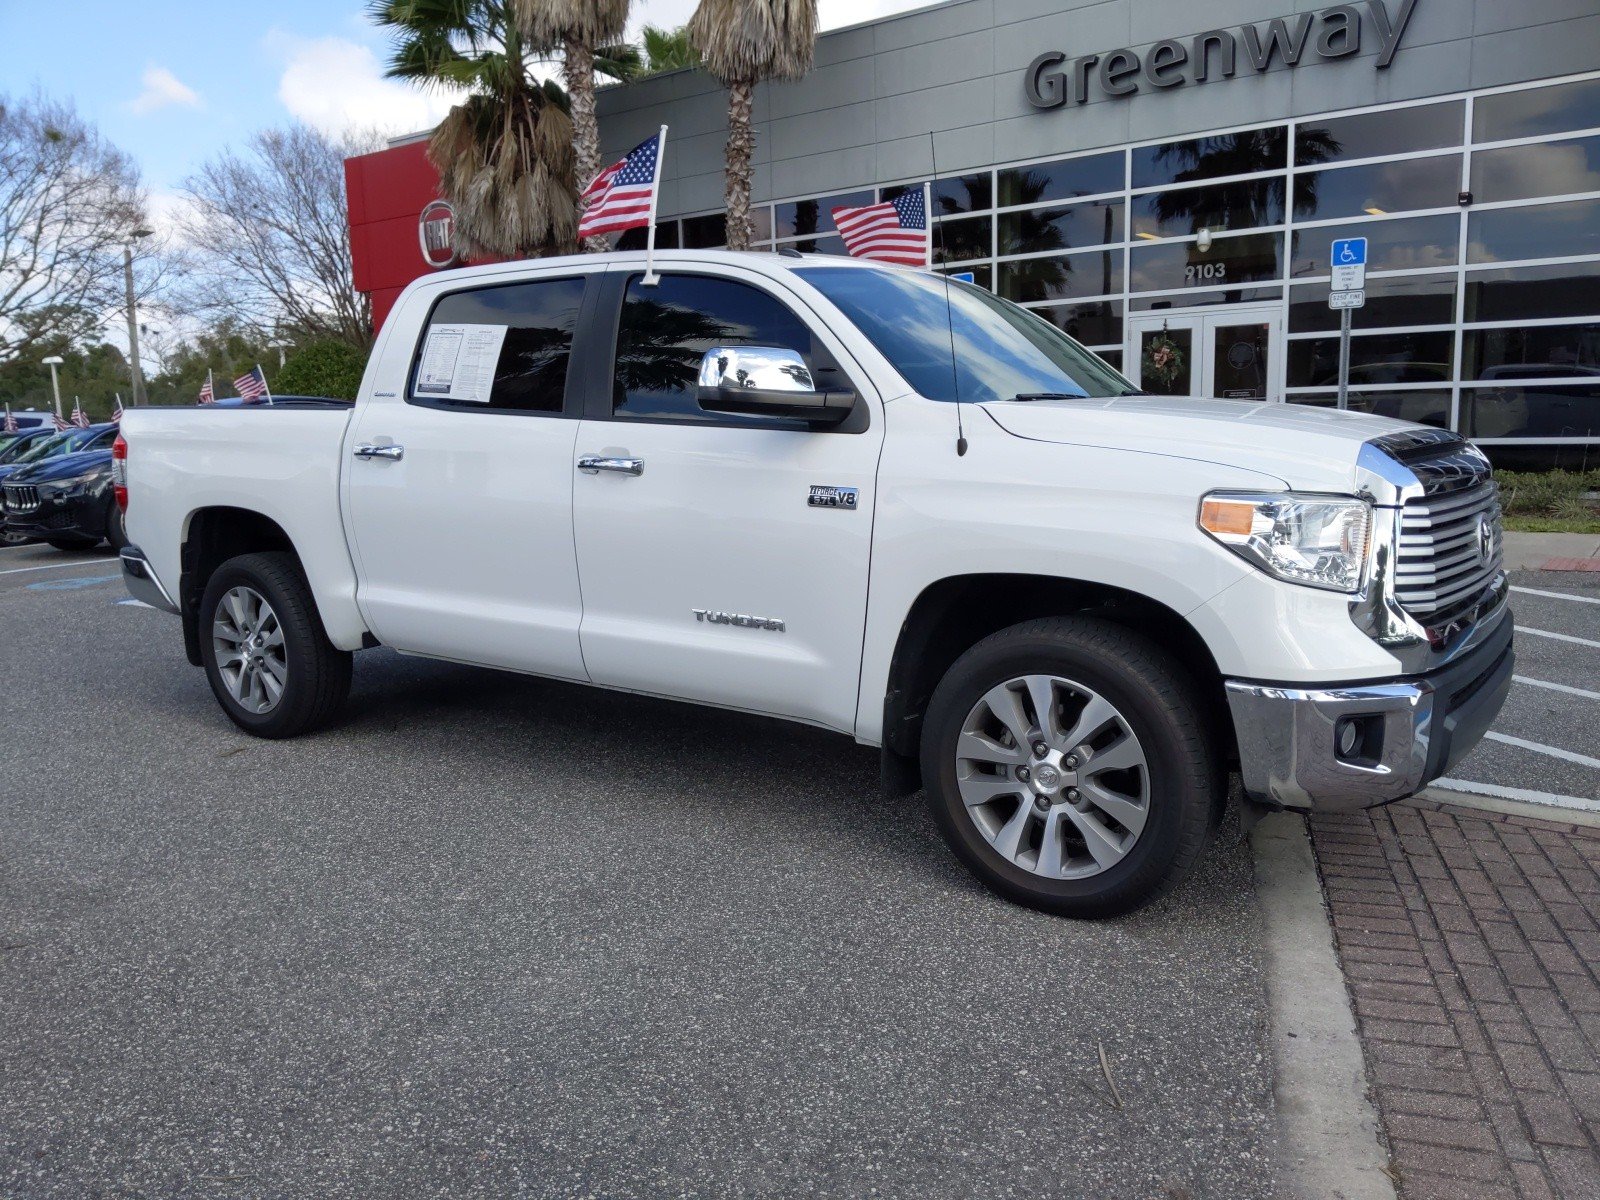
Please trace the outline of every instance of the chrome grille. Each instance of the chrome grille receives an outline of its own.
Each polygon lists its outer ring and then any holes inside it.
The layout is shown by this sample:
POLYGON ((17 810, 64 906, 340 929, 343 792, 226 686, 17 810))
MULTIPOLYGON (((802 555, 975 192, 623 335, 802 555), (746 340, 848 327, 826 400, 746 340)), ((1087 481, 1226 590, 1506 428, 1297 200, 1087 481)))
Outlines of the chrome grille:
POLYGON ((40 502, 38 488, 30 485, 15 485, 4 488, 5 511, 19 514, 34 511, 39 507, 40 502))
POLYGON ((1468 461, 1446 464, 1435 478, 1436 489, 1423 469, 1429 464, 1408 464, 1430 490, 1423 498, 1408 500, 1401 513, 1400 543, 1396 557, 1395 588, 1397 602, 1410 614, 1428 626, 1438 627, 1472 608, 1501 571, 1503 560, 1502 517, 1497 484, 1488 476, 1487 468, 1467 474, 1468 461))

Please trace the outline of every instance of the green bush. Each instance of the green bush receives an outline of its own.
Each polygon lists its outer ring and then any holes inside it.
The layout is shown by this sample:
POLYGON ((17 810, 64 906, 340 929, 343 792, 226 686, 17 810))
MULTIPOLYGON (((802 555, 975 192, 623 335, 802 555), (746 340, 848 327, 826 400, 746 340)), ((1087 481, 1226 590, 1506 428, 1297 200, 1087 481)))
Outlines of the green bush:
POLYGON ((1495 473, 1501 488, 1502 506, 1508 515, 1539 517, 1556 517, 1569 520, 1595 515, 1595 510, 1586 494, 1600 490, 1600 471, 1574 472, 1556 470, 1538 473, 1499 471, 1495 473))
POLYGON ((318 396, 348 400, 355 400, 366 364, 366 354, 344 342, 326 340, 311 343, 291 355, 272 381, 272 389, 275 394, 318 396))

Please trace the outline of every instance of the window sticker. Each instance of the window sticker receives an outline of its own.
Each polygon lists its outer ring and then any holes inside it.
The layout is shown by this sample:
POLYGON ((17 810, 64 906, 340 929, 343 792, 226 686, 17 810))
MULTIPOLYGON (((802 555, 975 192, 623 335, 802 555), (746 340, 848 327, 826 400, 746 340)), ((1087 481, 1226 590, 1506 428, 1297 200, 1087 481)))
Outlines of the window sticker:
POLYGON ((417 396, 483 404, 489 404, 497 364, 507 331, 506 326, 495 324, 438 324, 430 327, 422 355, 414 391, 417 396))

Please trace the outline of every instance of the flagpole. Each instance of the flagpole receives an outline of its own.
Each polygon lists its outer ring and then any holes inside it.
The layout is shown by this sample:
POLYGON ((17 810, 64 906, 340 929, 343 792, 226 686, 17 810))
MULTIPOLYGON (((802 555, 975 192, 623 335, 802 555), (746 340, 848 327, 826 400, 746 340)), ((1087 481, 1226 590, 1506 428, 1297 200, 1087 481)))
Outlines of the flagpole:
POLYGON ((668 129, 668 125, 662 124, 659 132, 655 168, 655 179, 652 187, 647 234, 647 248, 646 271, 641 281, 641 286, 654 286, 658 284, 660 277, 654 270, 653 259, 655 245, 658 201, 660 188, 664 171, 664 144, 668 129))
POLYGON ((933 240, 933 214, 931 202, 931 183, 924 183, 924 205, 926 256, 927 268, 931 273, 934 269, 933 240))
POLYGON ((264 371, 258 362, 256 369, 260 376, 268 405, 273 405, 273 400, 269 385, 267 383, 264 371))

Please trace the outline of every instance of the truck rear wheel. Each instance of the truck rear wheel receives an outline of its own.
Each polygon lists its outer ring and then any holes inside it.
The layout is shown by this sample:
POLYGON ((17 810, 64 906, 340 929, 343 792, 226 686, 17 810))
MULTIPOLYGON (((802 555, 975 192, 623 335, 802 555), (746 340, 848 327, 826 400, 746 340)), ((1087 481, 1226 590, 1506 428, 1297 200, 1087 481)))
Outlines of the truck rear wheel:
POLYGON ((227 561, 214 572, 205 589, 199 613, 201 651, 208 680, 226 714, 245 731, 264 738, 287 738, 328 724, 348 697, 353 656, 329 643, 299 562, 288 552, 246 554, 227 561))
POLYGON ((1192 684, 1177 664, 1148 641, 1118 625, 1092 618, 1069 617, 1030 621, 1001 631, 974 646, 949 669, 931 698, 922 735, 923 773, 936 821, 952 850, 987 887, 1014 902, 1069 917, 1103 917, 1128 912, 1164 895, 1186 875, 1205 846, 1222 782, 1216 754, 1192 684))

